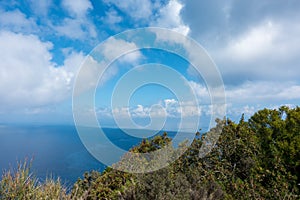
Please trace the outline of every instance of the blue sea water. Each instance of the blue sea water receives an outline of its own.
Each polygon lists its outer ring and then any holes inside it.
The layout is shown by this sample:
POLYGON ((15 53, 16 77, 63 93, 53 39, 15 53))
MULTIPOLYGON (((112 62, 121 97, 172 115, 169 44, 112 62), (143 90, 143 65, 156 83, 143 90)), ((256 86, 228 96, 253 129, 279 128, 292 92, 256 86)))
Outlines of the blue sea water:
MULTIPOLYGON (((46 177, 60 177, 63 183, 70 186, 87 171, 95 170, 102 171, 107 167, 95 159, 85 148, 80 139, 74 126, 0 126, 0 169, 4 171, 12 168, 16 168, 18 161, 22 161, 26 158, 30 159, 33 158, 32 167, 32 172, 42 181, 46 179, 46 177)), ((133 146, 141 142, 141 138, 129 136, 119 129, 113 129, 107 128, 103 130, 107 136, 112 142, 125 150, 129 150, 133 146)), ((175 132, 168 132, 168 135, 172 137, 177 133, 175 132)), ((157 133, 161 134, 162 132, 157 133)))
POLYGON ((5 170, 16 167, 18 161, 22 161, 26 158, 30 159, 33 158, 32 166, 32 170, 37 177, 41 180, 43 180, 47 177, 59 177, 67 184, 71 184, 86 171, 94 169, 102 171, 105 167, 105 166, 93 158, 87 151, 82 144, 77 134, 75 127, 71 126, 21 126, 7 127, 5 126, 0 128, 0 169, 5 170))

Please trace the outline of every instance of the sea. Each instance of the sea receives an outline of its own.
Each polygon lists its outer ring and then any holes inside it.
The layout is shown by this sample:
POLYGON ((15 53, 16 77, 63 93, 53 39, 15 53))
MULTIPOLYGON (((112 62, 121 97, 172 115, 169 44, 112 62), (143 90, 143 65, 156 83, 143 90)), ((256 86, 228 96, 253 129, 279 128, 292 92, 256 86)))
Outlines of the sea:
MULTIPOLYGON (((37 177, 39 181, 43 181, 47 178, 57 178, 59 177, 64 184, 71 187, 79 178, 82 178, 83 174, 88 171, 96 170, 101 172, 107 167, 96 159, 90 154, 82 143, 75 127, 71 125, 51 125, 47 126, 29 125, 17 125, 12 126, 8 125, 0 125, 0 169, 4 172, 8 170, 15 170, 17 167, 17 163, 22 162, 25 160, 32 160, 31 165, 31 172, 37 177)), ((127 135, 123 130, 115 128, 104 128, 103 130, 110 141, 125 150, 128 150, 142 141, 142 138, 135 137, 127 135)), ((168 131, 168 135, 173 138, 177 133, 173 131, 168 131)), ((156 135, 163 133, 165 131, 159 131, 156 135)))

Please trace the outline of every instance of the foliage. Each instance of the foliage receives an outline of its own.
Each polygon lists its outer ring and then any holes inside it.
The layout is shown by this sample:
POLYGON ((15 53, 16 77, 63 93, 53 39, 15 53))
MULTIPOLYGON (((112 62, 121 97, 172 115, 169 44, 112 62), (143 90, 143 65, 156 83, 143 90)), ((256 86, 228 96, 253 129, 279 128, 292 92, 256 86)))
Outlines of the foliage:
POLYGON ((292 196, 297 193, 299 196, 300 172, 300 108, 290 109, 287 107, 282 107, 278 110, 272 110, 264 109, 254 114, 249 121, 249 127, 256 133, 260 150, 257 156, 256 173, 256 177, 261 185, 266 191, 268 198, 278 198, 285 196, 292 196))
MULTIPOLYGON (((215 129, 222 128, 222 133, 212 151, 204 157, 199 157, 199 150, 205 143, 208 134, 196 133, 196 137, 188 148, 184 142, 179 148, 187 148, 187 151, 174 162, 162 169, 150 173, 132 174, 108 168, 102 173, 94 171, 84 174, 84 177, 76 182, 70 194, 66 194, 66 190, 61 185, 59 181, 48 180, 42 185, 30 174, 26 164, 19 166, 19 170, 13 175, 9 172, 5 173, 0 184, 0 199, 7 199, 124 199, 201 199, 299 199, 300 189, 300 107, 292 108, 282 107, 277 110, 265 109, 257 112, 246 122, 243 115, 237 124, 229 119, 217 120, 217 125, 215 129)), ((151 152, 171 144, 171 140, 165 132, 162 136, 158 136, 150 140, 143 140, 140 145, 134 147, 129 151, 142 153, 151 152)), ((127 164, 122 160, 115 165, 121 166, 127 164)), ((174 156, 178 154, 178 149, 173 149, 174 156)), ((147 160, 141 160, 142 164, 147 164, 147 160)))
POLYGON ((67 192, 66 188, 62 186, 60 180, 47 179, 44 183, 39 183, 37 179, 30 173, 30 164, 26 161, 23 163, 19 163, 16 171, 14 172, 8 171, 3 174, 0 183, 0 199, 10 199, 8 200, 19 199, 25 200, 38 199, 48 200, 57 199, 71 199, 67 192))
MULTIPOLYGON (((154 172, 141 174, 134 174, 122 173, 123 177, 130 177, 126 183, 122 182, 112 190, 111 184, 99 186, 105 191, 115 190, 107 194, 117 194, 113 192, 118 191, 118 195, 106 196, 106 198, 117 199, 295 199, 299 198, 299 192, 300 132, 300 108, 290 109, 286 107, 282 107, 278 110, 272 110, 266 109, 259 111, 252 116, 247 123, 242 116, 238 124, 228 119, 217 120, 217 126, 222 127, 222 133, 217 143, 212 151, 206 156, 202 158, 199 157, 199 150, 205 140, 206 134, 197 134, 196 138, 186 152, 175 162, 163 169, 154 172)), ((139 145, 130 150, 133 152, 140 152, 144 153, 158 149, 172 141, 165 134, 150 140, 145 140, 139 145)), ((108 170, 94 177, 92 182, 100 182, 108 173, 112 177, 117 176, 119 179, 120 172, 113 170, 108 170)), ((89 183, 82 187, 91 194, 94 189, 89 183)), ((82 183, 90 179, 87 177, 77 183, 82 183)))

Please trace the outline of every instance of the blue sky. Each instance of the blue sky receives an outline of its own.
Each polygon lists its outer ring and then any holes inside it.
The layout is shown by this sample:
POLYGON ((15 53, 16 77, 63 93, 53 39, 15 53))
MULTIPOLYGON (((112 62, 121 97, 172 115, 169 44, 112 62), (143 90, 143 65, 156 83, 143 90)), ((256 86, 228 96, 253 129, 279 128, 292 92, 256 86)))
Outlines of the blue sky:
MULTIPOLYGON (((300 94, 300 11, 300 2, 296 0, 286 1, 281 0, 269 1, 249 1, 231 0, 227 1, 169 0, 160 1, 156 0, 66 0, 14 1, 0 1, 0 123, 73 124, 72 109, 72 90, 76 75, 86 56, 99 44, 111 36, 126 30, 151 26, 171 29, 194 39, 205 48, 218 67, 224 81, 226 96, 227 116, 237 121, 243 112, 248 117, 260 108, 275 108, 281 105, 299 106, 300 94)), ((113 64, 107 81, 98 88, 96 95, 96 113, 104 126, 115 126, 110 105, 112 89, 124 72, 128 71, 132 66, 148 63, 159 63, 170 66, 186 77, 201 103, 201 118, 208 118, 210 114, 206 87, 202 80, 194 76, 187 62, 173 55, 156 50, 141 50, 128 56, 113 64)), ((166 89, 155 85, 148 85, 138 90, 132 95, 128 107, 118 109, 120 116, 122 116, 122 109, 129 110, 136 123, 143 125, 149 124, 149 115, 152 105, 160 105, 169 115, 165 129, 176 129, 179 123, 178 100, 174 94, 166 89)), ((193 110, 191 105, 185 104, 186 108, 193 110)))

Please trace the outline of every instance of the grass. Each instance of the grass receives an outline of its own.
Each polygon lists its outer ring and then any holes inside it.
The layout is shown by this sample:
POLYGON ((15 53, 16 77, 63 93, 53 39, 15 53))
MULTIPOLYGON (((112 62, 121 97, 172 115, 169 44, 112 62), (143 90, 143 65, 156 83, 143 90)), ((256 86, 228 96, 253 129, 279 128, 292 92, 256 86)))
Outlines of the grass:
POLYGON ((62 185, 60 179, 55 180, 51 178, 48 179, 44 182, 39 182, 37 178, 30 172, 31 161, 26 160, 22 163, 20 162, 16 170, 10 170, 3 172, 2 177, 0 183, 0 199, 7 199, 11 200, 16 199, 28 200, 35 199, 41 199, 45 200, 49 199, 60 199, 62 200, 67 199, 71 199, 71 196, 67 192, 67 188, 62 185))

